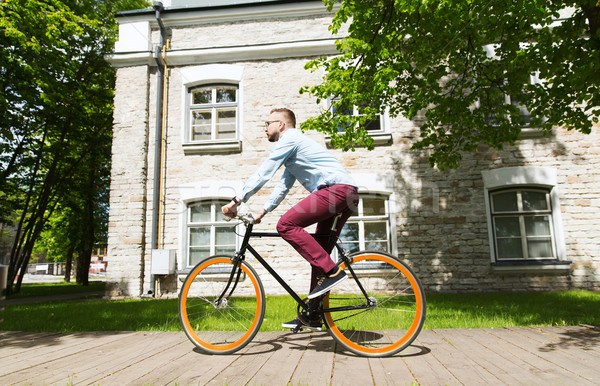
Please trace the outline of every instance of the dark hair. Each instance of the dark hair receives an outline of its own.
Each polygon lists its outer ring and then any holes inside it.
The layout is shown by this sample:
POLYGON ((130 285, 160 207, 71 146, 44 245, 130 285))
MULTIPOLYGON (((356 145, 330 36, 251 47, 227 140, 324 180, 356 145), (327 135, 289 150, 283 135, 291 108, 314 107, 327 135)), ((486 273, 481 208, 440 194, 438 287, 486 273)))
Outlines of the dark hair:
POLYGON ((270 113, 280 113, 284 114, 286 120, 290 122, 295 129, 296 125, 296 118, 294 112, 287 108, 277 108, 271 110, 270 113))

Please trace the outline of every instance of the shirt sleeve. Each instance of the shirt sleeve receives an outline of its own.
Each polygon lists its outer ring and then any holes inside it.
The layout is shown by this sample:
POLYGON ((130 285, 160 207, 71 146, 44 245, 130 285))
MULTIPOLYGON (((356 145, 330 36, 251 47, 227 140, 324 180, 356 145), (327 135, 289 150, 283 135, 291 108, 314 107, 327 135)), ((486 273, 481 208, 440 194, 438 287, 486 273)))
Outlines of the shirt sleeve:
POLYGON ((246 202, 248 199, 262 188, 266 182, 270 180, 281 166, 290 156, 294 150, 295 146, 293 142, 288 142, 280 141, 273 150, 268 158, 263 162, 255 174, 249 178, 243 188, 242 187, 241 198, 242 202, 246 202))
POLYGON ((264 207, 265 211, 270 212, 276 208, 281 202, 285 197, 294 184, 297 179, 286 169, 281 179, 270 196, 264 207))

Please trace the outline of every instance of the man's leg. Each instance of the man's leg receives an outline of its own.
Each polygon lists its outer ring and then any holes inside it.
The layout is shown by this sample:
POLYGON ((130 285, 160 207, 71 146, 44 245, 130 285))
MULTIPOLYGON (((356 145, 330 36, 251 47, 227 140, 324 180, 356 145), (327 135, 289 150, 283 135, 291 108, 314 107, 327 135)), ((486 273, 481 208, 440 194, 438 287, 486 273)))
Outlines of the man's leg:
MULTIPOLYGON (((330 238, 330 234, 333 224, 339 213, 328 219, 317 224, 316 232, 315 233, 316 239, 326 252, 330 255, 346 221, 355 213, 358 201, 354 203, 344 211, 343 211, 336 225, 336 231, 333 236, 333 238, 330 238)), ((311 282, 309 292, 312 291, 317 284, 319 278, 326 274, 322 270, 312 265, 311 282)))
MULTIPOLYGON (((345 185, 335 185, 328 188, 314 192, 286 212, 278 222, 277 229, 281 236, 295 248, 313 267, 313 276, 320 271, 327 273, 335 268, 335 264, 330 257, 331 247, 325 249, 327 241, 316 241, 304 228, 315 223, 319 223, 317 234, 328 233, 337 214, 342 212, 346 213, 340 220, 337 235, 341 232, 341 227, 356 208, 358 201, 358 194, 353 187, 345 185), (324 230, 327 225, 328 229, 324 230)), ((310 289, 314 287, 313 282, 310 289)))

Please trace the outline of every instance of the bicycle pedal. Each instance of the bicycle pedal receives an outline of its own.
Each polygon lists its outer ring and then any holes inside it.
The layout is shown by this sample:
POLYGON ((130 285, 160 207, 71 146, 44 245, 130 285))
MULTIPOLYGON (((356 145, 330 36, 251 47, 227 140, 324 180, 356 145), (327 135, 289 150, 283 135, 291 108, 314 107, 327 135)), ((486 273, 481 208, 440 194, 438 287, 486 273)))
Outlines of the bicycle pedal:
POLYGON ((317 327, 304 326, 300 327, 292 328, 289 330, 293 332, 293 333, 297 333, 304 330, 314 332, 319 332, 323 331, 322 327, 317 327))
POLYGON ((312 332, 319 332, 323 331, 322 327, 313 327, 307 326, 303 328, 305 329, 312 332))

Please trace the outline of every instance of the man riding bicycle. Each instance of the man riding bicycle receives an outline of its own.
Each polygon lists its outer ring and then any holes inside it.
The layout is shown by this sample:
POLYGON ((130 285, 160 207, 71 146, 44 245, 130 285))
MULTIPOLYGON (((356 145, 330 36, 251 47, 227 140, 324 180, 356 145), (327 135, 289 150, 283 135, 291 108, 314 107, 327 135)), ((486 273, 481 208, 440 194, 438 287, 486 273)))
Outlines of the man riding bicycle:
MULTIPOLYGON (((269 156, 262 164, 254 175, 249 178, 242 189, 241 197, 234 196, 230 203, 222 207, 222 211, 225 216, 232 218, 236 216, 238 206, 260 190, 274 175, 281 166, 285 166, 284 174, 264 206, 262 212, 253 214, 255 222, 259 223, 264 216, 278 206, 297 180, 311 193, 285 213, 278 222, 277 231, 293 248, 312 265, 311 281, 308 298, 317 299, 347 278, 346 273, 337 267, 330 256, 333 246, 327 237, 313 237, 304 228, 317 223, 315 235, 329 235, 335 218, 341 213, 334 236, 338 237, 345 222, 355 212, 358 202, 357 186, 338 160, 317 143, 295 128, 296 124, 295 114, 291 110, 284 108, 272 109, 266 123, 265 130, 268 140, 276 143, 269 156)), ((305 325, 299 318, 281 325, 285 328, 296 328, 305 325)), ((308 327, 321 328, 320 315, 317 319, 311 320, 308 327)))

